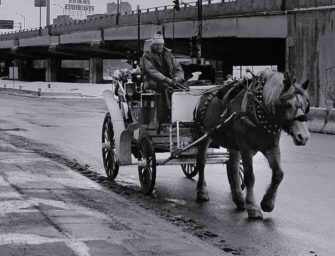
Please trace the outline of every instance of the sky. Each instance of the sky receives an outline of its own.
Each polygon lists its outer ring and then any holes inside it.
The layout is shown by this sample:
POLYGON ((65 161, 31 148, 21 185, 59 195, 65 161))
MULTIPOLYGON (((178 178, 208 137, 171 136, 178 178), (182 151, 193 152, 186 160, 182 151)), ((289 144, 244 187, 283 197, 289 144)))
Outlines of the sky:
MULTIPOLYGON (((25 19, 26 28, 35 28, 39 27, 39 8, 34 7, 34 0, 1 0, 0 13, 0 19, 3 20, 9 19, 10 20, 14 20, 14 24, 16 29, 23 28, 25 19)), ((167 5, 172 4, 172 0, 127 0, 132 6, 134 10, 138 4, 142 8, 146 8, 167 5)), ((58 15, 62 15, 64 11, 63 8, 66 3, 69 3, 69 0, 51 0, 51 15, 52 19, 58 15)), ((117 0, 90 0, 91 4, 95 6, 95 14, 102 13, 106 13, 107 3, 111 2, 115 2, 117 0)), ((44 26, 46 21, 45 8, 42 8, 42 26, 44 26)), ((9 30, 0 30, 0 33, 8 31, 9 30)))

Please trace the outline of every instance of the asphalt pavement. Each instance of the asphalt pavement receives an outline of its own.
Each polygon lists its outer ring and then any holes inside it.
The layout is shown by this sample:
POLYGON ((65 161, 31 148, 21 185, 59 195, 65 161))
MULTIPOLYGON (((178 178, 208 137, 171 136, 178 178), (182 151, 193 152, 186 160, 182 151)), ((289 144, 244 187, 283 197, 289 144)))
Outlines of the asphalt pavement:
MULTIPOLYGON (((195 204, 195 181, 184 178, 180 168, 175 166, 159 167, 155 195, 149 198, 140 194, 136 167, 122 168, 116 181, 118 192, 133 205, 139 205, 152 214, 158 215, 192 235, 228 254, 239 255, 312 255, 335 255, 334 239, 335 235, 335 190, 333 185, 335 156, 335 137, 327 135, 314 134, 306 147, 295 147, 288 136, 284 134, 281 141, 283 166, 285 173, 284 181, 279 189, 275 211, 266 215, 263 221, 251 222, 247 220, 246 213, 236 212, 230 198, 225 166, 207 166, 206 175, 211 202, 201 205, 195 204)), ((3 133, 27 139, 28 143, 33 141, 37 151, 53 153, 87 168, 101 177, 104 176, 101 158, 100 131, 106 109, 101 99, 48 99, 0 95, 0 128, 3 133)), ((272 175, 262 155, 257 155, 255 160, 256 180, 256 196, 260 200, 272 175)), ((115 192, 111 187, 110 193, 115 192)))

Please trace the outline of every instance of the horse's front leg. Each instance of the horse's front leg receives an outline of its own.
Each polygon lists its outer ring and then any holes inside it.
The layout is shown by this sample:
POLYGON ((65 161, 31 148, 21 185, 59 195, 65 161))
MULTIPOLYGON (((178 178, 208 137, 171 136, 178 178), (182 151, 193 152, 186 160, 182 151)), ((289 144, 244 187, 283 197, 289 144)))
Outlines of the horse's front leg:
POLYGON ((207 150, 211 140, 209 139, 200 144, 198 148, 198 152, 196 162, 196 167, 198 171, 197 195, 197 202, 202 202, 209 201, 209 199, 205 177, 204 172, 206 163, 207 155, 207 150))
POLYGON ((271 183, 266 192, 261 202, 261 206, 263 211, 266 212, 270 212, 274 209, 275 205, 275 200, 278 188, 284 176, 280 163, 280 151, 279 147, 276 147, 271 150, 268 150, 264 152, 262 152, 267 159, 272 170, 272 178, 271 183))
POLYGON ((263 215, 261 210, 256 204, 254 193, 254 189, 255 179, 253 168, 253 160, 252 160, 254 153, 249 151, 246 151, 242 152, 242 158, 244 170, 244 179, 246 187, 246 207, 248 214, 248 218, 251 219, 262 219, 263 215))

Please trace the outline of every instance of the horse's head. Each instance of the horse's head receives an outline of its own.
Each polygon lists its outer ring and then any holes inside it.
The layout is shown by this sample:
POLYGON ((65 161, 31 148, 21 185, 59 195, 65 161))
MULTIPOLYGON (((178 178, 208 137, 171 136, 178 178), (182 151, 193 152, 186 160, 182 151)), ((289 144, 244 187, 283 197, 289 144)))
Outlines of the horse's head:
MULTIPOLYGON (((309 98, 307 90, 309 81, 305 81, 304 83, 300 84, 298 83, 286 73, 278 77, 277 80, 281 83, 276 85, 280 88, 276 99, 271 106, 276 118, 280 125, 293 139, 296 145, 305 145, 310 137, 310 135, 307 124, 307 115, 309 111, 310 105, 309 98)), ((269 97, 267 100, 269 101, 269 97)))

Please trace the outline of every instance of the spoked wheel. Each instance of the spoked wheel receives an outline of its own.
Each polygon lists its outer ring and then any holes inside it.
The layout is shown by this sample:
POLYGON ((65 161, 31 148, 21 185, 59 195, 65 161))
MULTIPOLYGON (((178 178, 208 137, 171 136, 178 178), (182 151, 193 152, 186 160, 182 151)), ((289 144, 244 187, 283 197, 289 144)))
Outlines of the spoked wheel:
POLYGON ((117 177, 119 169, 119 163, 115 150, 115 144, 113 126, 111 118, 110 113, 107 113, 105 116, 102 129, 102 152, 103 162, 107 177, 111 180, 113 180, 117 177))
POLYGON ((156 179, 156 160, 155 151, 153 146, 149 138, 144 137, 140 140, 139 145, 141 156, 140 160, 143 162, 138 167, 139 178, 142 192, 146 195, 150 195, 152 192, 154 188, 156 179))
POLYGON ((193 163, 189 164, 181 164, 181 167, 183 172, 187 178, 191 179, 197 175, 198 173, 197 169, 195 168, 195 164, 191 164, 193 163))

